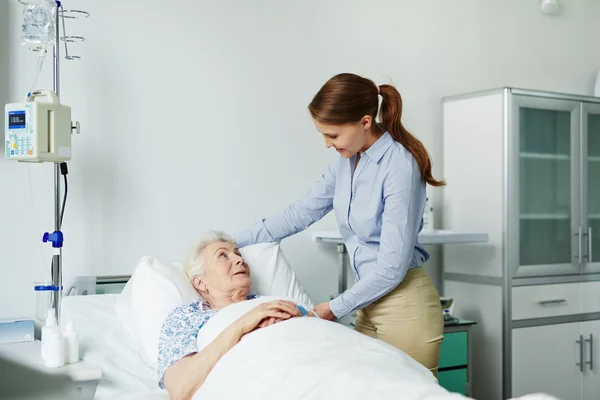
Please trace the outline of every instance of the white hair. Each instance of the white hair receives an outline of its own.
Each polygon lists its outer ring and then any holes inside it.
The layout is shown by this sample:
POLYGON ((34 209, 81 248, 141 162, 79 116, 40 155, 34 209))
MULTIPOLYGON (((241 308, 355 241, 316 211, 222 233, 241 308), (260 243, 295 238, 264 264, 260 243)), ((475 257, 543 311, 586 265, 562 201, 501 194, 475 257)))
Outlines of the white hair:
POLYGON ((212 230, 201 235, 199 240, 189 253, 183 263, 184 270, 190 282, 194 276, 204 276, 205 270, 203 252, 206 247, 212 243, 219 242, 227 243, 237 247, 237 244, 233 238, 224 232, 212 230))

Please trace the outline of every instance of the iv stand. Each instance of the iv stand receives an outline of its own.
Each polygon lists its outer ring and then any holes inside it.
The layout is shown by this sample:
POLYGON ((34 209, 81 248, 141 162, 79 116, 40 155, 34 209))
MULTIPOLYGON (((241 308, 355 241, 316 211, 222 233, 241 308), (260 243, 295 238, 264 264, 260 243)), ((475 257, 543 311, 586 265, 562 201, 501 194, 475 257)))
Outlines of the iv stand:
MULTIPOLYGON (((61 228, 67 191, 66 180, 67 169, 65 164, 63 169, 63 162, 54 162, 54 204, 55 224, 53 233, 45 232, 42 241, 52 243, 53 251, 51 274, 52 282, 50 306, 54 311, 57 322, 59 321, 61 302, 63 289, 62 284, 62 258, 63 236, 61 228), (65 198, 61 207, 61 189, 60 178, 61 174, 65 175, 65 198)), ((80 10, 65 10, 62 5, 61 0, 54 0, 56 12, 55 17, 55 28, 53 50, 53 92, 60 101, 60 42, 64 40, 65 52, 65 59, 70 60, 77 60, 82 57, 69 54, 67 43, 86 41, 84 37, 78 36, 70 36, 66 34, 65 18, 76 19, 82 17, 88 18, 90 13, 80 10), (60 30, 62 21, 62 37, 60 30)), ((80 124, 71 122, 71 132, 80 133, 80 124)), ((17 0, 26 7, 37 7, 37 5, 29 3, 29 0, 17 0)), ((46 53, 46 48, 42 46, 33 48, 32 50, 46 53)))
MULTIPOLYGON (((62 242, 59 248, 53 248, 52 277, 53 286, 59 289, 52 291, 52 306, 55 311, 55 315, 58 322, 62 293, 62 242)), ((59 67, 60 47, 60 24, 60 3, 56 4, 56 23, 55 42, 53 48, 53 90, 60 101, 60 71, 59 67)), ((60 232, 61 227, 60 220, 60 163, 54 163, 54 181, 55 223, 55 232, 60 232)))
MULTIPOLYGON (((52 241, 53 252, 52 265, 52 284, 55 290, 52 291, 51 306, 54 310, 57 321, 59 321, 62 295, 63 290, 62 283, 62 258, 63 236, 61 229, 62 222, 61 207, 61 186, 60 182, 61 172, 61 163, 55 161, 54 166, 54 199, 55 227, 53 233, 44 233, 43 242, 52 241)), ((61 39, 65 42, 65 58, 68 60, 76 60, 81 57, 68 54, 67 42, 77 42, 84 41, 85 38, 78 36, 67 36, 64 18, 78 18, 74 15, 89 17, 89 13, 79 10, 64 10, 60 0, 56 0, 56 11, 55 22, 56 26, 55 35, 55 42, 53 48, 53 90, 60 101, 60 43, 61 39), (60 32, 61 21, 62 19, 63 36, 61 37, 60 32)), ((70 127, 78 133, 80 132, 79 121, 70 127)))

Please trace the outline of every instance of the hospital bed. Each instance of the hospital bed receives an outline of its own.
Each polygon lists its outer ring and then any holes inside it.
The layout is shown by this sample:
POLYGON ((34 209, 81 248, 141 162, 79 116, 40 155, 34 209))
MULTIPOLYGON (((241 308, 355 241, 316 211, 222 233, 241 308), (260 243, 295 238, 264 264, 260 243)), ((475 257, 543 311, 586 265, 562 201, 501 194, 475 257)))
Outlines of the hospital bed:
MULTIPOLYGON (((72 320, 78 327, 82 357, 85 362, 100 367, 103 374, 96 391, 95 399, 102 400, 109 399, 128 400, 145 399, 168 400, 168 394, 157 387, 156 372, 145 363, 135 350, 135 343, 118 318, 116 307, 119 294, 111 293, 80 296, 70 296, 63 299, 62 316, 63 321, 72 320)), ((308 371, 294 379, 313 379, 325 373, 329 381, 331 372, 345 375, 340 380, 349 383, 354 368, 347 368, 343 371, 329 371, 325 368, 331 363, 325 358, 315 367, 323 371, 308 371)), ((224 385, 229 377, 238 384, 248 385, 251 381, 244 382, 243 371, 232 371, 232 373, 221 374, 225 379, 213 386, 209 396, 202 396, 201 399, 230 398, 216 395, 219 385, 224 385)), ((461 394, 446 394, 444 390, 440 390, 438 396, 426 397, 401 397, 407 400, 419 399, 444 400, 456 400, 465 399, 461 394)), ((328 392, 328 397, 320 397, 322 393, 316 392, 316 397, 305 397, 304 393, 298 393, 298 398, 335 398, 335 393, 328 392)), ((278 386, 275 381, 271 398, 278 398, 278 386)), ((255 357, 249 356, 254 362, 256 367, 262 367, 262 362, 255 357)), ((365 381, 365 387, 372 384, 365 381)), ((435 388, 432 380, 430 388, 435 388)), ((341 329, 350 330, 340 325, 341 329)), ((246 379, 253 380, 249 375, 246 379)), ((396 372, 402 375, 402 370, 396 372)), ((395 374, 390 371, 390 377, 395 374)), ((340 393, 345 388, 340 387, 340 393)), ((384 362, 387 356, 383 355, 384 362)), ((383 399, 390 397, 377 397, 383 399)))
MULTIPOLYGON (((81 296, 70 296, 63 299, 62 320, 72 320, 77 325, 81 346, 82 359, 101 368, 103 376, 97 387, 95 399, 102 400, 108 399, 127 400, 145 399, 168 400, 168 395, 157 387, 156 383, 157 379, 155 371, 147 365, 137 353, 133 341, 117 316, 116 305, 119 293, 103 293, 107 290, 116 292, 124 285, 111 283, 110 289, 102 284, 102 278, 100 278, 96 294, 81 296)), ((538 399, 543 400, 543 396, 538 399)))
MULTIPOLYGON (((260 398, 314 399, 335 398, 354 399, 375 398, 379 399, 400 398, 407 400, 465 400, 463 395, 449 392, 439 386, 431 373, 411 358, 389 345, 356 332, 344 326, 314 318, 295 318, 248 335, 221 359, 194 399, 248 398, 251 392, 260 398)), ((81 360, 102 368, 102 378, 98 383, 94 399, 103 400, 169 399, 167 392, 158 388, 156 371, 140 351, 141 334, 135 337, 120 314, 120 301, 132 294, 122 290, 131 278, 127 275, 115 277, 87 277, 87 286, 81 284, 70 291, 71 296, 63 297, 61 311, 61 325, 69 321, 73 322, 79 335, 81 360)), ((225 308, 218 313, 200 330, 199 341, 210 342, 219 332, 220 328, 247 312, 251 300, 225 308)), ((268 277, 268 285, 273 285, 273 275, 294 281, 295 277, 288 266, 282 263, 277 248, 274 253, 263 255, 263 259, 255 261, 263 266, 254 276, 260 286, 261 273, 268 277)), ((288 282, 277 291, 293 288, 287 297, 298 298, 298 289, 288 282)), ((556 400, 542 395, 534 395, 530 400, 556 400)), ((151 282, 147 279, 143 283, 144 288, 151 282)), ((129 281, 128 288, 134 286, 129 281)), ((135 280, 137 268, 133 274, 135 280)))

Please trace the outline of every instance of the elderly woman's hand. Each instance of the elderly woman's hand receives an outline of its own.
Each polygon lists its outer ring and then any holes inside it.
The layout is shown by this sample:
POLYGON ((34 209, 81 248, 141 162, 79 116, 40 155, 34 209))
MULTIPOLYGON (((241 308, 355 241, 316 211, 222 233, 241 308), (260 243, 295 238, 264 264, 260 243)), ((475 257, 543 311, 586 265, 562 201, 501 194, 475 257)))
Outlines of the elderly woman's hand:
POLYGON ((284 300, 276 300, 270 302, 264 303, 258 306, 241 317, 236 323, 241 330, 242 335, 246 334, 256 329, 271 325, 274 323, 286 320, 292 317, 301 315, 301 311, 296 308, 296 304, 292 302, 284 300))
MULTIPOLYGON (((283 319, 275 317, 271 317, 262 321, 259 325, 259 328, 263 328, 274 324, 283 321, 283 319)), ((315 315, 312 311, 308 310, 307 311, 307 316, 310 317, 315 317, 315 315)), ((298 317, 302 315, 298 314, 293 317, 298 317)))

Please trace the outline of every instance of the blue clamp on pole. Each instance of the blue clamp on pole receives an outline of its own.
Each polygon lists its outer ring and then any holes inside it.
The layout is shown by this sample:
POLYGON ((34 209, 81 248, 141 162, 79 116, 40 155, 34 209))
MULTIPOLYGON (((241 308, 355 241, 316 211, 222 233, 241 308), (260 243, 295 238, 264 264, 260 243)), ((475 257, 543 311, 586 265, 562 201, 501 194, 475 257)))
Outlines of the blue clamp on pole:
POLYGON ((49 241, 52 243, 52 247, 55 248, 62 248, 64 239, 63 237, 63 233, 59 231, 56 231, 52 233, 45 232, 43 236, 43 242, 45 243, 49 241))

